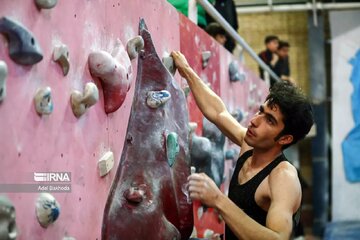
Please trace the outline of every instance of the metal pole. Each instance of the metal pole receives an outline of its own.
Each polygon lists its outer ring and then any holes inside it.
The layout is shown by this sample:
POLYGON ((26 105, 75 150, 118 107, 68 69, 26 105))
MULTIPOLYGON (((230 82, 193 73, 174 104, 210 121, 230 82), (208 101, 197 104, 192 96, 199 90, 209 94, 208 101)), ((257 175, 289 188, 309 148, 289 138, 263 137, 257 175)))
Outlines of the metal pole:
POLYGON ((218 22, 229 35, 248 52, 253 59, 259 64, 261 68, 269 73, 276 81, 280 81, 280 78, 270 69, 268 65, 263 62, 254 51, 243 38, 242 39, 239 35, 232 27, 218 12, 208 1, 209 0, 196 0, 214 20, 218 22))
POLYGON ((360 7, 360 3, 325 3, 317 2, 315 5, 309 2, 308 3, 302 4, 280 5, 272 5, 271 8, 267 5, 261 6, 249 6, 251 7, 238 5, 236 8, 236 12, 239 14, 257 13, 264 12, 285 12, 306 11, 310 11, 314 9, 312 8, 316 8, 316 10, 348 10, 359 9, 360 7))

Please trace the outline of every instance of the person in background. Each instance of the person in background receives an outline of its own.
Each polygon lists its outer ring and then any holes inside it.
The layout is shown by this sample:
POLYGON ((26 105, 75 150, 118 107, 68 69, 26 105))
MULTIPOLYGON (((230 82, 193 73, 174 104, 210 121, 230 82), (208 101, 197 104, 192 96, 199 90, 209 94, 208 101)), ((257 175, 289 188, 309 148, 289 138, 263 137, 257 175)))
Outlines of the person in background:
MULTIPOLYGON (((266 36, 264 41, 266 48, 265 50, 259 53, 259 57, 270 67, 270 69, 274 71, 274 67, 278 60, 278 57, 276 53, 278 49, 279 43, 279 39, 277 36, 273 35, 268 35, 270 36, 266 36)), ((263 80, 264 78, 264 70, 263 70, 259 67, 260 72, 260 76, 263 80)), ((275 83, 276 79, 270 78, 270 84, 271 86, 275 83)))
POLYGON ((276 52, 279 58, 274 67, 274 72, 283 80, 287 80, 292 82, 295 83, 293 79, 290 76, 289 55, 288 57, 290 45, 288 42, 284 41, 279 41, 279 44, 278 49, 276 52))
MULTIPOLYGON (((233 29, 237 31, 239 26, 238 25, 238 20, 236 11, 236 7, 233 1, 234 0, 215 0, 214 8, 221 14, 224 18, 233 28, 233 29)), ((229 37, 228 36, 224 46, 228 51, 233 52, 234 49, 236 45, 234 41, 234 40, 229 37)), ((208 14, 206 16, 208 23, 215 22, 214 18, 213 20, 208 14)))
MULTIPOLYGON (((166 0, 171 4, 180 12, 186 16, 188 16, 188 0, 166 0)), ((198 19, 198 26, 204 29, 207 25, 206 13, 204 9, 198 4, 197 5, 198 13, 197 11, 198 19)), ((215 1, 213 0, 207 0, 211 3, 213 3, 215 1)))
POLYGON ((224 46, 226 41, 227 41, 227 38, 225 30, 217 23, 216 22, 212 22, 214 23, 210 23, 206 28, 205 31, 211 36, 220 44, 224 46))

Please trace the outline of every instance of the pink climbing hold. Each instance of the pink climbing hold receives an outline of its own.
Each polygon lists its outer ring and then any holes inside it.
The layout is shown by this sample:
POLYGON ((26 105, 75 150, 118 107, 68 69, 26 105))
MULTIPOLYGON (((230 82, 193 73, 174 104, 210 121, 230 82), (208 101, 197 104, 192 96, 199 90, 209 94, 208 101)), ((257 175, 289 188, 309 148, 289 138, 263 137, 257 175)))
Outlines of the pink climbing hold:
POLYGON ((123 45, 120 40, 117 40, 115 48, 111 54, 105 51, 95 51, 90 54, 88 58, 88 62, 90 71, 93 77, 97 77, 101 80, 101 84, 103 89, 104 97, 104 106, 106 114, 114 112, 121 107, 126 97, 126 95, 131 86, 132 74, 132 69, 130 60, 128 55, 123 45))

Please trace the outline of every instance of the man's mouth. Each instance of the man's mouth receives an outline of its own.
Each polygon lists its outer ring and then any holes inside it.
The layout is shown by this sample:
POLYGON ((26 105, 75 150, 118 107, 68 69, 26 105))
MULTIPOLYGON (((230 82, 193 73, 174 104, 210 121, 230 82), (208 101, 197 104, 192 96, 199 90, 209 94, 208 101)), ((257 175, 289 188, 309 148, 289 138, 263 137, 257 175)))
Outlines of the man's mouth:
POLYGON ((247 130, 247 135, 254 137, 257 135, 253 132, 255 131, 252 131, 249 127, 247 130))

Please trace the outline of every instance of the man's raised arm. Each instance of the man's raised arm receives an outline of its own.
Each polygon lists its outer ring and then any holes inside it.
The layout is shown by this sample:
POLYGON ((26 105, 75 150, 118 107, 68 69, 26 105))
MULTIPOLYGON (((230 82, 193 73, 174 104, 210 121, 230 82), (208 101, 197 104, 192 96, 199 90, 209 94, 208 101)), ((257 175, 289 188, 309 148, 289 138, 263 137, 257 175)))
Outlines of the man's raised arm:
POLYGON ((177 51, 173 51, 171 54, 172 57, 180 75, 187 80, 187 82, 192 92, 196 102, 199 108, 206 118, 213 123, 229 138, 236 144, 241 145, 246 132, 246 128, 242 127, 236 120, 227 110, 223 102, 199 77, 189 65, 186 59, 183 54, 177 51))

